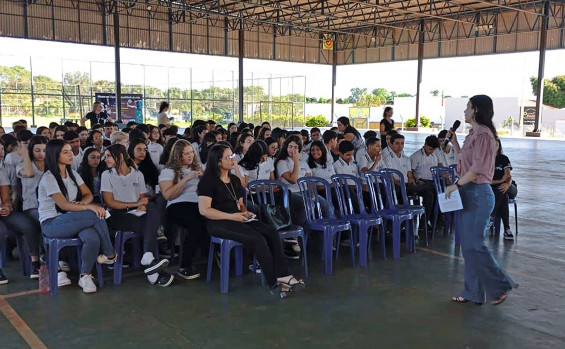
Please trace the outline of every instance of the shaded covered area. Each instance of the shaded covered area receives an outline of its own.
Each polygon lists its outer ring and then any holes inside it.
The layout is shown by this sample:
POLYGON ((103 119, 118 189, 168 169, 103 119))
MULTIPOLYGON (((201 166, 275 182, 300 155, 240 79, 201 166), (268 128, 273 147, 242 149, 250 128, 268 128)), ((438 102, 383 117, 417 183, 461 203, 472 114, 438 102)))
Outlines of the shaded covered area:
MULTIPOLYGON (((2 312, 11 309, 19 315, 41 342, 50 347, 109 345, 126 340, 129 346, 186 347, 190 348, 237 347, 262 348, 266 346, 325 347, 390 347, 471 348, 559 348, 563 346, 565 325, 560 319, 564 303, 562 296, 565 258, 563 236, 559 233, 565 223, 560 211, 564 201, 558 190, 564 165, 560 163, 562 142, 503 139, 505 153, 514 163, 513 176, 518 184, 519 234, 514 244, 495 237, 486 239, 499 262, 520 285, 501 306, 450 303, 450 297, 460 291, 463 278, 463 262, 458 247, 454 246, 453 237, 438 233, 427 249, 421 245, 414 255, 403 250, 401 259, 383 261, 378 258, 377 245, 372 245, 373 258, 367 268, 351 267, 348 249, 343 246, 333 276, 323 275, 319 239, 313 238, 309 248, 310 276, 305 290, 281 300, 261 288, 259 276, 246 271, 241 278, 230 276, 230 294, 220 295, 218 270, 214 269, 213 281, 207 284, 203 278, 195 281, 175 281, 171 288, 157 289, 144 287, 144 277, 139 273, 127 273, 121 286, 113 285, 110 274, 106 274, 106 286, 93 296, 78 292, 75 277, 72 285, 61 289, 58 297, 37 294, 36 282, 22 277, 15 262, 5 270, 10 276, 10 283, 0 289, 2 312), (553 188, 556 195, 547 201, 548 188, 553 188), (32 290, 30 294, 13 294, 32 290)), ((0 316, 2 344, 9 343, 10 348, 26 347, 26 343, 4 316, 0 316)), ((424 141, 426 135, 406 133, 406 153, 414 152, 424 141)), ((299 263, 291 263, 292 270, 301 271, 299 263)))

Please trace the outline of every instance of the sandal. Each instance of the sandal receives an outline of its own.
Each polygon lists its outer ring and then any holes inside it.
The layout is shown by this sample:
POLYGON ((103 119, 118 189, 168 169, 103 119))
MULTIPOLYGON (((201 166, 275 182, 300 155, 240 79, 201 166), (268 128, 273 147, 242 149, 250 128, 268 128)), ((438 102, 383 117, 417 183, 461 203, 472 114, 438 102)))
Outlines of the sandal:
MULTIPOLYGON (((470 301, 460 296, 454 296, 453 298, 452 296, 452 301, 456 303, 466 303, 470 301)), ((476 302, 472 302, 475 304, 480 306, 483 303, 476 302)))
POLYGON ((493 305, 498 305, 502 303, 507 299, 508 295, 507 293, 504 293, 495 300, 490 303, 493 305))
POLYGON ((295 290, 304 288, 305 284, 303 280, 299 280, 297 279, 293 276, 291 276, 288 280, 287 282, 279 281, 278 282, 281 286, 281 290, 284 292, 291 292, 295 290), (293 283, 292 280, 296 280, 293 283))

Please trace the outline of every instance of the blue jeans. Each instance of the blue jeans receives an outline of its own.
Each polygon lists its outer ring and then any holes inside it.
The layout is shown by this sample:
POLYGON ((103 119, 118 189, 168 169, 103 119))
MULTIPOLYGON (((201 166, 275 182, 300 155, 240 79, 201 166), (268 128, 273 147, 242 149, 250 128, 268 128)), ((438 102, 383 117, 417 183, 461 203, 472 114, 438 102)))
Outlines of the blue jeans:
POLYGON ((461 247, 465 263, 464 289, 460 296, 476 303, 483 303, 488 299, 495 299, 513 288, 514 283, 511 279, 500 267, 491 252, 484 243, 484 239, 490 215, 494 206, 494 196, 490 184, 481 184, 469 183, 459 188, 464 208, 459 212, 461 225, 460 230, 461 247))
POLYGON ((98 218, 93 211, 88 210, 86 211, 68 212, 51 219, 44 221, 42 225, 43 233, 46 237, 53 238, 74 238, 79 237, 83 243, 81 256, 82 262, 81 274, 90 274, 95 265, 97 257, 101 249, 104 255, 109 256, 114 254, 115 252, 111 242, 108 227, 105 220, 98 218))

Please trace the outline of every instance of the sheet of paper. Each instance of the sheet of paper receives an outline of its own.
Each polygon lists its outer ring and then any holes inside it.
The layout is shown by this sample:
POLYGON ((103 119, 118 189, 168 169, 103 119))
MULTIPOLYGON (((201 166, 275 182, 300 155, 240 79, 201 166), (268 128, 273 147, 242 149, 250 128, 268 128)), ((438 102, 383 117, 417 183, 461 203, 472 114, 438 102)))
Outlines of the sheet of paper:
POLYGON ((146 211, 132 210, 130 211, 129 211, 126 213, 134 215, 139 217, 144 215, 145 213, 146 215, 146 211))
POLYGON ((458 190, 452 192, 449 199, 446 198, 445 193, 438 193, 438 201, 440 209, 442 213, 457 211, 463 209, 463 205, 461 199, 460 194, 458 190))

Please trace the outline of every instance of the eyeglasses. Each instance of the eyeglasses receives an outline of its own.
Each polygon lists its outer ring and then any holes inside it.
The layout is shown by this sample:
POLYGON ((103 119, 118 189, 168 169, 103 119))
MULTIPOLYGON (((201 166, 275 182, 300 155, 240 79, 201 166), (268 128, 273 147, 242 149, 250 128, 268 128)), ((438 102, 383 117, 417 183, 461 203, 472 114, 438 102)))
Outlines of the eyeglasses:
POLYGON ((233 160, 236 156, 237 155, 233 153, 229 155, 222 158, 222 160, 233 160))

